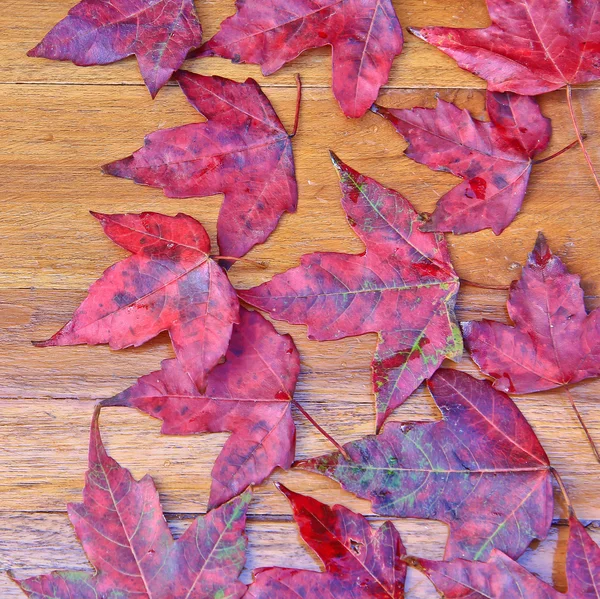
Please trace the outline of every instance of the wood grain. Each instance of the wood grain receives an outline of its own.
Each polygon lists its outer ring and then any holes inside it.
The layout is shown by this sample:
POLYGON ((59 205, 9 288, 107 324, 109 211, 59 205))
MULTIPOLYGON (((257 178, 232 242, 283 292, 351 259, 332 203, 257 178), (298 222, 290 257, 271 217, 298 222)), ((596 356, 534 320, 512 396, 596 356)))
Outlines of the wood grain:
MULTIPOLYGON (((166 335, 136 349, 113 353, 107 347, 33 348, 29 341, 48 337, 65 322, 103 270, 126 254, 103 236, 89 209, 110 212, 154 210, 174 215, 181 210, 201 220, 214 240, 221 196, 180 200, 164 198, 162 192, 100 174, 99 165, 127 155, 141 145, 146 132, 202 119, 175 85, 167 86, 153 103, 142 84, 134 59, 104 67, 79 68, 69 64, 28 58, 24 55, 69 8, 74 0, 6 0, 0 13, 0 211, 0 570, 12 568, 19 577, 61 568, 83 569, 89 567, 65 515, 65 504, 80 499, 86 462, 88 428, 95 400, 114 395, 173 355, 166 335)), ((331 54, 328 48, 306 53, 268 79, 256 67, 215 59, 188 61, 186 69, 238 79, 256 77, 286 125, 291 128, 295 103, 294 72, 301 72, 305 86, 300 132, 294 141, 300 196, 298 213, 286 216, 267 243, 254 249, 250 257, 268 262, 265 271, 237 263, 230 272, 236 287, 250 287, 297 263, 302 254, 313 251, 361 252, 362 246, 349 229, 339 203, 339 186, 326 152, 331 148, 357 169, 404 193, 420 211, 431 211, 439 197, 458 181, 451 175, 434 172, 402 156, 406 145, 387 123, 370 113, 358 121, 345 119, 331 95, 331 54)), ((521 214, 499 238, 487 231, 449 239, 453 260, 461 277, 485 284, 506 285, 516 278, 539 229, 544 231, 554 249, 581 278, 589 310, 600 305, 600 199, 577 147, 556 160, 534 168, 521 214)), ((173 531, 179 535, 192 517, 205 510, 212 464, 227 435, 160 436, 158 421, 132 411, 111 408, 102 414, 102 432, 111 454, 139 478, 148 471, 155 479, 173 531)), ((323 343, 307 341, 304 328, 275 323, 279 331, 292 333, 301 353, 302 368, 297 397, 301 404, 342 443, 373 432, 374 414, 369 365, 375 342, 374 335, 323 343)), ((560 390, 515 398, 563 476, 581 520, 600 523, 600 471, 564 395, 560 390)), ((392 107, 434 106, 436 94, 484 118, 485 82, 457 68, 452 60, 407 33, 405 51, 397 60, 379 103, 392 107)), ((269 481, 258 488, 250 512, 247 581, 254 566, 289 565, 318 569, 317 562, 299 539, 287 505, 269 481)), ((483 0, 426 1, 404 0, 395 4, 403 26, 440 25, 485 26, 489 21, 483 0)), ((565 514, 558 499, 555 524, 548 539, 525 554, 520 562, 564 591, 565 514)), ((329 503, 340 502, 367 515, 377 527, 383 520, 373 515, 367 502, 354 498, 327 479, 301 472, 277 473, 273 478, 329 503)), ((441 558, 447 534, 445 525, 427 521, 395 520, 410 552, 427 557, 441 558)), ((574 90, 578 118, 593 160, 600 165, 600 89, 597 83, 574 90)), ((504 292, 462 287, 458 303, 459 320, 490 318, 507 322, 504 292)), ((574 139, 563 91, 540 97, 543 112, 553 120, 553 135, 548 155, 574 139)), ((600 381, 584 381, 572 390, 594 437, 600 442, 600 381)), ((429 394, 421 388, 396 412, 395 419, 420 420, 440 417, 429 394)), ((329 444, 296 412, 299 458, 330 451, 329 444)), ((196 3, 208 39, 233 10, 233 0, 196 3)), ((433 599, 437 594, 423 576, 412 572, 407 599, 433 599)), ((24 597, 7 577, 0 575, 0 597, 11 599, 24 597)), ((457 367, 477 376, 476 368, 467 357, 457 367)), ((600 531, 592 524, 594 538, 600 542, 600 531)))

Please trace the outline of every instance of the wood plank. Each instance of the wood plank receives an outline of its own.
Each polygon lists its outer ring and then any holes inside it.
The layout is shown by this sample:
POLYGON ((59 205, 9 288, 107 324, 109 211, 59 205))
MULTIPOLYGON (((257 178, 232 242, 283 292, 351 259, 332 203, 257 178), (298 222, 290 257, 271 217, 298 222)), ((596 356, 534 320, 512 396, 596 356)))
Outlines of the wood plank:
MULTIPOLYGON (((44 399, 16 400, 0 400, 2 448, 0 452, 0 471, 4 472, 0 485, 0 511, 63 511, 66 503, 79 498, 87 465, 87 446, 93 401, 44 399)), ((227 435, 217 434, 184 437, 159 435, 160 422, 132 410, 113 408, 102 411, 103 437, 112 456, 139 478, 148 472, 154 477, 161 492, 166 512, 193 513, 204 509, 208 495, 212 465, 227 435)), ((534 428, 555 467, 561 472, 580 519, 600 520, 600 510, 597 499, 600 493, 600 482, 593 456, 565 397, 548 391, 530 399, 516 399, 517 403, 534 428)), ((354 380, 363 381, 360 385, 339 382, 329 374, 304 376, 297 399, 341 443, 373 433, 373 407, 369 393, 359 396, 355 388, 368 388, 369 372, 363 371, 361 375, 355 373, 354 380)), ((285 503, 271 484, 271 480, 279 480, 306 493, 325 490, 330 501, 338 501, 343 495, 352 508, 364 514, 371 514, 369 503, 342 492, 337 484, 324 477, 298 471, 277 473, 257 489, 254 514, 285 514, 285 503)), ((332 451, 332 446, 298 414, 294 413, 298 429, 297 458, 301 459, 332 451)), ((600 435, 600 419, 595 409, 600 380, 580 384, 574 392, 591 432, 597 439, 600 435)), ((397 410, 394 419, 420 421, 440 417, 427 391, 421 390, 397 410)), ((557 495, 556 516, 563 514, 562 502, 557 495)))
MULTIPOLYGON (((65 514, 30 514, 17 512, 6 516, 0 514, 0 556, 8 551, 12 552, 10 567, 16 577, 32 576, 58 569, 89 570, 89 565, 65 514), (18 544, 15 538, 15 529, 19 529, 18 544)), ((251 582, 251 571, 256 568, 273 566, 302 568, 319 571, 320 567, 318 559, 299 537, 295 524, 290 521, 256 521, 251 519, 247 526, 248 540, 247 563, 241 578, 246 583, 251 582)), ((568 526, 553 526, 547 538, 534 549, 528 549, 518 562, 549 584, 553 584, 561 591, 566 590, 565 569, 565 555, 568 526)), ((444 527, 413 520, 392 520, 401 534, 408 553, 431 559, 442 559, 445 536, 444 527)), ((406 599, 430 599, 437 596, 432 586, 424 576, 411 569, 407 581, 406 599)), ((0 576, 0 595, 5 599, 20 599, 24 596, 6 576, 0 576)), ((191 518, 171 518, 169 522, 174 535, 178 538, 191 522, 191 518)), ((588 529, 596 542, 600 542, 600 528, 591 525, 588 529)), ((381 524, 381 520, 371 523, 376 527, 381 524)), ((0 561, 0 569, 7 566, 0 561)))
MULTIPOLYGON (((0 283, 3 287, 85 289, 109 264, 126 254, 104 237, 88 210, 109 211, 158 210, 172 215, 182 210, 200 219, 214 238, 216 219, 222 198, 169 200, 159 191, 99 173, 100 164, 123 157, 140 146, 145 132, 197 120, 198 116, 179 91, 171 88, 153 104, 141 88, 123 88, 117 97, 110 89, 98 88, 91 94, 88 86, 38 86, 33 94, 28 86, 0 86, 0 119, 3 123, 4 142, 0 148, 0 157, 6 182, 2 216, 6 239, 0 250, 3 261, 0 283)), ((231 271, 234 284, 243 288, 263 281, 297 263, 301 255, 314 250, 360 252, 363 244, 352 234, 341 208, 339 186, 326 151, 331 148, 355 168, 406 194, 420 211, 432 211, 438 198, 458 181, 450 174, 435 172, 402 156, 406 144, 388 124, 372 113, 359 121, 350 121, 337 111, 326 89, 308 91, 302 111, 301 130, 294 144, 300 193, 298 213, 285 216, 265 245, 256 248, 249 256, 268 262, 266 271, 239 265, 231 271)), ((499 238, 488 231, 448 238, 458 273, 476 282, 509 284, 532 247, 538 230, 544 230, 556 252, 565 258, 570 268, 582 276, 586 294, 599 295, 600 261, 588 259, 598 247, 596 232, 600 224, 600 209, 596 190, 580 151, 575 148, 555 161, 534 168, 521 214, 499 238)), ((542 98, 543 111, 554 121, 554 135, 549 152, 554 152, 574 139, 562 94, 557 92, 542 98)), ((583 89, 576 94, 582 128, 593 139, 600 139, 600 93, 583 89)), ((396 106, 433 105, 435 90, 397 90, 384 94, 382 103, 396 106)), ((443 97, 482 115, 484 95, 480 90, 438 90, 443 97)), ((271 100, 288 125, 293 121, 295 94, 294 89, 268 89, 271 100)), ((600 164, 600 144, 590 144, 592 159, 600 164)))
MULTIPOLYGON (((31 0, 9 1, 0 15, 0 29, 4 32, 0 44, 0 56, 5 57, 0 66, 0 82, 33 82, 142 85, 135 59, 128 59, 112 65, 81 68, 71 64, 26 57, 27 51, 38 43, 52 26, 65 16, 73 4, 74 0, 46 0, 42 3, 31 0)), ((405 48, 402 55, 395 61, 390 77, 390 85, 396 87, 459 86, 484 88, 484 81, 457 68, 449 58, 405 31, 405 48)), ((270 85, 289 85, 293 80, 294 73, 301 71, 308 85, 329 86, 331 78, 331 51, 329 47, 306 52, 275 74, 267 78, 261 76, 259 67, 254 65, 236 65, 224 59, 212 58, 187 61, 185 67, 205 73, 230 77, 251 76, 270 85)), ((463 0, 459 3, 432 3, 425 0, 395 0, 394 5, 403 27, 428 25, 471 26, 485 26, 490 22, 483 0, 463 0)), ((204 39, 208 40, 218 29, 220 23, 235 12, 233 0, 195 2, 204 31, 204 39)))

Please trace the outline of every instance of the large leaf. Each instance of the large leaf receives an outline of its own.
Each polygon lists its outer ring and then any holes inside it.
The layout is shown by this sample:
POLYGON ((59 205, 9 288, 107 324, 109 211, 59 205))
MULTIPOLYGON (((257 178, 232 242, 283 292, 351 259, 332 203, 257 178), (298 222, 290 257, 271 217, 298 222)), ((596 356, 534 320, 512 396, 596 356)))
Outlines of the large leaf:
POLYGON ((400 110, 373 106, 372 110, 390 121, 396 129, 410 144, 404 153, 410 158, 435 170, 449 172, 465 180, 440 198, 430 220, 422 229, 432 231, 450 231, 456 234, 473 232, 488 228, 498 235, 513 221, 521 207, 528 183, 534 156, 546 148, 551 134, 550 121, 542 115, 536 101, 532 98, 510 94, 487 93, 487 106, 490 122, 484 122, 473 119, 466 109, 462 111, 453 104, 439 100, 436 109, 417 108, 400 110))
POLYGON ((489 91, 510 91, 525 95, 535 95, 559 89, 566 84, 580 84, 600 78, 600 59, 598 53, 600 45, 600 11, 597 0, 486 0, 492 23, 489 27, 481 29, 434 27, 411 29, 412 33, 443 51, 457 61, 459 66, 487 80, 489 91))
POLYGON ((494 547, 516 558, 526 549, 532 539, 545 537, 551 524, 553 503, 549 461, 533 431, 517 407, 507 395, 493 389, 489 382, 478 380, 458 371, 441 369, 429 381, 429 388, 444 418, 436 422, 389 422, 381 434, 346 444, 347 458, 338 452, 301 462, 299 468, 328 476, 359 497, 369 499, 376 513, 388 516, 435 519, 448 523, 450 531, 445 557, 485 560, 494 547))
POLYGON ((184 214, 172 217, 154 213, 94 215, 101 223, 107 236, 120 246, 131 252, 131 256, 107 269, 99 280, 91 286, 87 297, 75 312, 71 321, 47 341, 35 343, 39 346, 48 346, 108 343, 113 350, 142 344, 168 329, 176 353, 185 370, 200 389, 206 387, 206 376, 226 352, 233 325, 239 319, 239 304, 235 293, 222 269, 208 256, 210 242, 205 230, 199 222, 184 214))
POLYGON ((440 562, 414 558, 410 559, 411 564, 426 574, 443 596, 449 599, 600 599, 600 549, 594 542, 573 513, 569 518, 570 530, 566 560, 566 576, 568 587, 566 594, 560 593, 550 586, 536 577, 503 553, 495 550, 489 560, 485 563, 460 560, 440 562))
POLYGON ((241 257, 256 244, 264 242, 273 230, 284 212, 295 212, 298 196, 291 140, 268 99, 253 79, 240 83, 219 77, 211 77, 180 71, 175 76, 188 100, 208 121, 157 131, 146 136, 144 146, 132 155, 104 166, 104 172, 150 186, 162 188, 166 196, 182 198, 223 193, 225 197, 220 211, 217 228, 219 247, 223 255, 241 257))
POLYGON ((70 10, 68 16, 58 23, 37 46, 28 52, 28 56, 70 61, 80 66, 86 66, 112 63, 135 54, 145 83, 153 97, 183 63, 189 51, 201 45, 202 31, 192 0, 83 0, 70 10))
POLYGON ((463 323, 466 343, 474 360, 485 373, 495 378, 494 387, 506 392, 526 393, 550 389, 600 375, 600 310, 596 309, 588 315, 586 311, 579 276, 569 274, 560 258, 552 254, 543 235, 539 234, 537 241, 519 280, 511 285, 507 308, 514 326, 487 320, 463 323))
POLYGON ((194 55, 219 56, 235 61, 261 65, 264 76, 272 74, 307 49, 331 45, 333 49, 333 92, 343 111, 348 117, 360 117, 366 112, 377 97, 380 87, 387 82, 393 58, 401 53, 403 41, 402 30, 390 0, 277 0, 236 0, 237 13, 223 22, 220 31, 194 55))
POLYGON ((342 204, 352 229, 366 245, 364 254, 317 253, 303 256, 300 266, 278 275, 266 284, 238 293, 243 300, 269 313, 273 319, 308 325, 308 338, 323 341, 378 332, 378 342, 372 366, 376 401, 378 429, 395 407, 399 406, 417 387, 439 367, 445 357, 458 358, 462 355, 462 340, 454 315, 454 305, 460 282, 451 264, 446 243, 442 235, 419 230, 420 218, 410 203, 398 193, 355 171, 334 157, 334 164, 341 178, 342 204))
POLYGON ((300 533, 310 547, 322 560, 326 568, 326 573, 284 568, 266 568, 255 571, 255 579, 245 596, 249 599, 403 599, 406 573, 406 565, 402 560, 405 550, 399 534, 391 522, 386 522, 375 532, 364 517, 340 505, 330 507, 314 499, 291 491, 282 485, 278 486, 290 501, 300 533))
POLYGON ((231 499, 250 485, 260 483, 277 467, 290 468, 295 454, 295 428, 291 413, 291 402, 300 368, 299 355, 290 336, 278 334, 269 322, 258 313, 241 309, 240 323, 234 326, 229 347, 223 364, 218 365, 209 375, 205 394, 200 393, 177 360, 164 360, 161 370, 140 378, 135 385, 111 399, 102 402, 102 406, 125 406, 137 408, 163 421, 162 433, 183 435, 211 432, 232 432, 213 468, 209 509, 231 499))
POLYGON ((89 462, 83 503, 68 505, 68 512, 76 532, 96 572, 62 571, 17 581, 29 598, 36 599, 204 599, 208 598, 237 599, 244 595, 246 587, 237 579, 245 563, 246 540, 244 533, 246 513, 252 494, 247 492, 193 522, 179 540, 174 541, 163 516, 157 491, 151 478, 147 476, 137 482, 130 473, 107 455, 99 431, 97 410, 92 423, 90 441, 89 462))

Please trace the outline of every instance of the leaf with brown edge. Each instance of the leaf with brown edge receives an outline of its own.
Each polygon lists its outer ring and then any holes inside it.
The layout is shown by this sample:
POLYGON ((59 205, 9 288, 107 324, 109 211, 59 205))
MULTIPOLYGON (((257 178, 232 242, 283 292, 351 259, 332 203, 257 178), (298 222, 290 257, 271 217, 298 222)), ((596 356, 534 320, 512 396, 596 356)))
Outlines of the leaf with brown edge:
POLYGON ((202 29, 197 16, 193 0, 83 0, 70 10, 68 15, 53 28, 36 47, 28 52, 28 56, 70 61, 79 66, 102 65, 118 61, 132 55, 136 56, 142 76, 153 98, 183 63, 190 50, 201 45, 202 29))
POLYGON ((556 388, 600 375, 600 309, 587 313, 579 276, 570 274, 561 259, 552 253, 541 232, 518 281, 512 282, 507 303, 508 314, 515 325, 509 325, 489 320, 465 322, 463 326, 466 344, 474 360, 483 372, 494 378, 494 387, 509 393, 527 393, 556 388))
POLYGON ((136 384, 113 398, 102 402, 101 406, 121 406, 134 407, 163 421, 162 430, 164 434, 185 435, 210 432, 231 432, 213 468, 211 489, 208 507, 212 509, 237 495, 250 485, 259 484, 268 477, 275 468, 289 469, 295 457, 295 427, 291 413, 291 403, 300 368, 299 354, 290 335, 279 335, 272 325, 258 313, 241 309, 240 323, 234 326, 229 347, 223 364, 219 365, 209 374, 205 394, 200 393, 177 360, 165 360, 160 371, 141 377, 136 384))
POLYGON ((443 596, 449 599, 600 599, 600 549, 573 513, 569 517, 570 533, 567 547, 566 564, 567 594, 561 593, 535 576, 502 552, 494 550, 487 562, 473 562, 460 559, 449 561, 434 561, 417 558, 407 558, 408 563, 427 575, 443 596))
POLYGON ((300 462, 298 468, 328 476, 359 497, 369 499, 375 512, 385 516, 439 520, 449 525, 450 533, 444 557, 485 560, 495 547, 516 558, 526 549, 532 539, 545 537, 552 522, 553 500, 549 461, 532 429, 509 396, 493 389, 491 384, 455 370, 441 369, 428 381, 429 389, 444 418, 436 422, 388 422, 381 434, 344 445, 349 460, 338 452, 300 462))
POLYGON ((439 99, 435 109, 416 108, 403 110, 373 106, 372 111, 387 119, 410 144, 404 153, 410 158, 435 170, 449 172, 465 180, 440 198, 430 220, 421 229, 429 231, 448 231, 458 234, 473 232, 488 228, 498 235, 513 221, 520 209, 527 187, 534 157, 546 148, 551 134, 550 120, 544 117, 534 99, 513 94, 487 93, 487 111, 491 121, 483 122, 475 119, 465 110, 461 110, 453 104, 439 99))
POLYGON ((357 118, 363 115, 376 99, 380 88, 387 82, 393 59, 402 52, 403 39, 402 30, 391 0, 363 0, 356 2, 349 0, 236 0, 237 13, 223 22, 218 33, 191 56, 219 56, 234 61, 261 65, 263 74, 270 75, 308 49, 331 45, 333 52, 332 86, 334 95, 346 116, 357 118))
POLYGON ((92 214, 100 221, 107 237, 133 254, 106 270, 101 278, 90 287, 87 297, 77 309, 69 322, 49 340, 35 343, 41 347, 67 345, 108 343, 113 350, 140 345, 168 329, 177 356, 185 370, 200 389, 204 389, 208 372, 214 367, 226 352, 233 325, 239 318, 239 304, 236 294, 223 270, 209 257, 210 243, 207 233, 199 222, 183 213, 174 217, 148 212, 139 214, 92 214))
POLYGON ((366 246, 364 254, 316 253, 303 256, 300 265, 255 288, 237 293, 244 301, 268 313, 271 318, 308 326, 308 338, 322 341, 372 333, 378 333, 378 342, 372 364, 378 428, 395 408, 403 403, 424 379, 432 375, 445 358, 460 359, 463 349, 460 331, 455 322, 454 305, 459 286, 459 279, 451 263, 446 242, 442 234, 423 232, 419 229, 421 221, 413 207, 402 195, 357 172, 333 156, 333 162, 341 179, 342 205, 353 230, 366 246))
POLYGON ((375 532, 364 517, 340 505, 328 506, 310 497, 293 492, 282 485, 277 486, 289 500, 302 538, 321 559, 326 568, 325 572, 273 567, 260 569, 254 572, 254 581, 249 587, 246 599, 339 599, 349 597, 353 599, 403 599, 407 565, 402 560, 405 550, 399 534, 391 522, 386 522, 375 532))
POLYGON ((164 518, 157 491, 151 478, 147 476, 138 481, 106 453, 99 431, 97 410, 93 418, 90 439, 89 464, 84 491, 83 503, 69 504, 68 511, 70 519, 91 563, 97 569, 95 574, 78 571, 62 571, 17 581, 22 590, 32 599, 195 599, 214 597, 238 599, 244 595, 247 587, 237 579, 245 563, 246 538, 244 533, 247 509, 251 499, 249 491, 203 516, 198 517, 178 540, 174 541, 164 518))
POLYGON ((179 70, 174 76, 188 100, 208 120, 157 131, 146 136, 144 146, 128 157, 103 166, 104 173, 133 180, 137 183, 161 188, 166 196, 180 198, 225 194, 217 224, 218 242, 222 256, 242 257, 255 245, 264 242, 276 227, 283 213, 296 211, 298 194, 291 140, 270 102, 256 82, 250 78, 241 83, 215 76, 210 77, 179 70))

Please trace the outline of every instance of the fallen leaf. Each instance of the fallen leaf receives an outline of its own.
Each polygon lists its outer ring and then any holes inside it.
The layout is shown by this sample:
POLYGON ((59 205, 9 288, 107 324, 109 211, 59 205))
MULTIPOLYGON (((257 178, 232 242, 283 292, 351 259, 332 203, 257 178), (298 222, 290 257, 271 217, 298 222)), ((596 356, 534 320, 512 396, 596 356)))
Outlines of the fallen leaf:
POLYGON ((240 83, 219 77, 210 77, 179 71, 175 76, 189 101, 208 121, 157 131, 146 136, 144 146, 129 157, 103 166, 104 173, 133 180, 137 183, 161 188, 168 197, 182 198, 223 193, 225 197, 219 215, 217 227, 219 248, 224 256, 242 257, 256 244, 263 243, 274 229, 284 212, 295 212, 297 205, 297 187, 291 141, 268 99, 253 79, 240 83))
POLYGON ((410 203, 400 194, 356 172, 333 156, 333 162, 341 178, 342 204, 353 230, 366 246, 364 254, 318 253, 302 256, 300 266, 278 275, 269 282, 238 294, 244 301, 267 312, 273 319, 308 325, 308 338, 323 341, 378 332, 378 342, 372 365, 378 428, 395 408, 404 402, 423 380, 435 372, 445 357, 457 359, 462 355, 462 340, 454 315, 454 305, 460 281, 452 266, 444 236, 419 230, 420 218, 410 203))
POLYGON ((291 402, 300 368, 299 354, 290 336, 278 334, 270 323, 258 313, 241 309, 240 323, 234 326, 229 347, 223 364, 218 365, 209 375, 205 394, 200 393, 177 360, 165 360, 160 371, 141 377, 136 384, 113 398, 102 402, 101 406, 121 406, 134 407, 163 421, 162 430, 164 434, 185 435, 210 432, 231 432, 214 466, 209 504, 209 510, 240 494, 249 485, 260 484, 277 467, 288 469, 295 458, 295 428, 291 413, 291 402))
POLYGON ((503 92, 510 91, 524 95, 535 95, 559 89, 564 86, 584 83, 600 78, 600 14, 597 0, 486 0, 492 23, 489 27, 478 29, 439 27, 411 28, 413 34, 438 48, 458 62, 459 66, 487 80, 489 90, 503 92))
POLYGON ((209 597, 234 599, 243 597, 247 587, 237 579, 245 563, 246 539, 244 533, 247 509, 252 495, 248 491, 224 505, 196 519, 178 540, 174 541, 164 518, 154 482, 148 475, 138 481, 106 453, 99 431, 97 410, 93 418, 90 438, 89 461, 83 503, 68 504, 69 517, 96 573, 81 571, 58 571, 16 582, 31 599, 109 599, 126 598, 153 599, 205 599, 209 597))
POLYGON ((449 231, 457 234, 473 232, 488 228, 498 235, 513 221, 520 209, 528 184, 534 156, 546 148, 551 134, 550 119, 544 118, 534 98, 510 94, 488 93, 486 100, 490 123, 473 119, 468 111, 460 109, 453 104, 440 100, 434 109, 417 108, 400 110, 373 106, 372 111, 386 118, 409 143, 405 154, 410 158, 435 170, 449 172, 465 180, 441 197, 430 220, 422 229, 429 231, 449 231))
POLYGON ((308 49, 331 45, 333 52, 333 68, 332 85, 334 95, 347 117, 361 117, 376 99, 381 86, 387 82, 393 59, 401 53, 403 42, 402 30, 391 0, 363 0, 356 2, 349 0, 236 0, 237 13, 223 22, 218 33, 191 56, 219 56, 237 62, 260 64, 264 75, 270 75, 308 49))
POLYGON ((70 61, 79 66, 103 65, 115 62, 132 55, 136 56, 142 76, 153 98, 183 63, 190 50, 201 45, 202 29, 192 0, 83 0, 70 10, 68 15, 53 28, 36 47, 28 52, 28 56, 70 61))
POLYGON ((320 557, 326 568, 325 572, 273 567, 254 571, 254 581, 248 589, 246 599, 335 599, 345 597, 356 599, 403 599, 406 573, 406 565, 402 560, 405 550, 399 534, 391 522, 386 522, 375 532, 364 517, 340 505, 330 507, 312 498, 293 492, 282 485, 277 485, 283 494, 289 499, 300 534, 313 551, 320 557))
POLYGON ((494 378, 494 387, 505 392, 521 394, 555 388, 600 375, 600 310, 596 309, 588 315, 584 305, 584 296, 579 276, 569 274, 563 262, 550 251, 544 236, 540 233, 519 280, 512 283, 507 304, 508 313, 515 326, 487 320, 462 323, 466 344, 474 360, 483 372, 494 378))
POLYGON ((446 562, 433 561, 410 557, 409 563, 427 575, 443 596, 450 599, 600 599, 600 549, 594 542, 573 513, 569 518, 570 530, 566 561, 566 576, 568 587, 566 594, 560 593, 550 586, 536 577, 500 551, 494 550, 488 562, 473 562, 460 559, 446 562))
POLYGON ((444 557, 485 560, 495 547, 515 558, 522 554, 533 538, 545 538, 552 521, 553 500, 549 461, 532 429, 516 406, 508 396, 492 388, 491 384, 455 370, 441 369, 428 381, 429 389, 443 416, 443 420, 434 422, 389 422, 381 434, 345 444, 348 460, 339 452, 300 462, 299 468, 328 476, 359 497, 369 499, 375 512, 386 516, 433 519, 448 523, 450 533, 444 557))
POLYGON ((107 343, 115 350, 142 344, 168 329, 177 357, 200 390, 205 388, 207 375, 226 352, 233 325, 239 318, 239 305, 236 294, 223 270, 209 256, 210 242, 205 230, 199 222, 183 213, 173 217, 147 212, 140 214, 92 214, 100 221, 107 237, 133 254, 106 270, 101 278, 91 286, 87 297, 75 312, 71 321, 47 341, 35 343, 39 347, 85 344, 93 345, 107 343))

